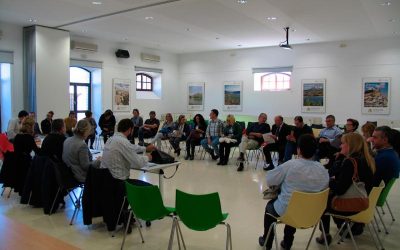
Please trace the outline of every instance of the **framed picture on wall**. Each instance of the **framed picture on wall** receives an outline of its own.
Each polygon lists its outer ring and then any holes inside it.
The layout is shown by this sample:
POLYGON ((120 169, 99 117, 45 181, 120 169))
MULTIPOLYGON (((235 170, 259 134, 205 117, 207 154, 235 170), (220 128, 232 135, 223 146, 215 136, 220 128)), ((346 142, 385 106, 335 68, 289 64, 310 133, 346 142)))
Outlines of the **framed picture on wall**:
POLYGON ((120 79, 114 78, 113 81, 112 97, 113 105, 113 111, 119 111, 123 112, 126 111, 130 112, 130 90, 131 80, 129 79, 120 79))
POLYGON ((372 78, 362 78, 362 114, 390 114, 390 96, 391 78, 383 77, 379 78, 377 77, 372 78))
POLYGON ((326 79, 306 79, 302 81, 302 112, 313 113, 325 113, 326 109, 326 102, 325 98, 326 94, 326 79))
POLYGON ((242 104, 243 100, 242 95, 242 82, 240 81, 233 81, 231 82, 224 82, 223 88, 224 98, 223 110, 228 111, 241 111, 242 109, 242 104))
POLYGON ((188 95, 187 110, 191 111, 195 111, 204 110, 205 87, 205 82, 198 82, 196 83, 188 83, 188 95))

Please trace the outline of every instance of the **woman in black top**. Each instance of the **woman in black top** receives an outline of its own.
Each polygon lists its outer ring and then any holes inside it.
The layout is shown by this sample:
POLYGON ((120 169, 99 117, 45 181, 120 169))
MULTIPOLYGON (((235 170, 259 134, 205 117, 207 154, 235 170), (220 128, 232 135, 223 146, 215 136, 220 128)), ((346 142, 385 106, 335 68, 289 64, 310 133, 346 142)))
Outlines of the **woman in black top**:
MULTIPOLYGON (((348 212, 344 212, 336 211, 331 208, 331 201, 334 196, 339 195, 343 195, 349 189, 353 182, 352 178, 354 171, 354 166, 351 158, 353 158, 357 164, 359 181, 364 182, 367 193, 369 193, 373 186, 373 175, 375 171, 375 162, 369 151, 369 148, 364 139, 360 134, 351 132, 343 135, 341 139, 341 150, 337 158, 337 160, 329 170, 331 178, 329 186, 330 186, 330 195, 328 200, 327 211, 335 214, 350 215, 356 213, 348 212)), ((321 219, 327 236, 328 244, 331 242, 332 238, 329 233, 330 223, 330 215, 323 215, 321 219)), ((322 235, 315 240, 320 244, 324 244, 324 239, 322 235)), ((359 235, 362 231, 362 225, 359 224, 358 232, 359 235)), ((344 221, 335 220, 338 226, 344 221)), ((353 226, 352 231, 355 229, 353 226)))
POLYGON ((99 126, 102 132, 101 133, 102 137, 103 136, 104 143, 106 143, 107 139, 113 135, 114 133, 116 122, 115 116, 114 116, 112 111, 108 109, 100 116, 99 121, 99 126))
POLYGON ((194 158, 194 153, 195 147, 196 145, 200 145, 200 142, 204 137, 205 132, 207 128, 207 125, 205 121, 203 116, 200 114, 196 114, 194 118, 193 119, 193 127, 189 135, 186 140, 186 150, 187 154, 186 155, 185 160, 189 160, 187 159, 193 160, 194 158))
POLYGON ((239 123, 236 122, 234 116, 230 114, 231 115, 228 115, 226 119, 226 123, 224 127, 223 132, 224 136, 219 139, 220 143, 219 147, 220 161, 216 164, 219 165, 227 165, 229 158, 231 147, 233 147, 238 146, 241 140, 242 134, 242 129, 239 123))
POLYGON ((62 160, 63 147, 63 144, 66 139, 65 134, 66 130, 65 125, 63 119, 55 119, 52 123, 52 129, 51 133, 46 136, 42 143, 41 150, 42 155, 55 158, 56 156, 57 160, 62 160))

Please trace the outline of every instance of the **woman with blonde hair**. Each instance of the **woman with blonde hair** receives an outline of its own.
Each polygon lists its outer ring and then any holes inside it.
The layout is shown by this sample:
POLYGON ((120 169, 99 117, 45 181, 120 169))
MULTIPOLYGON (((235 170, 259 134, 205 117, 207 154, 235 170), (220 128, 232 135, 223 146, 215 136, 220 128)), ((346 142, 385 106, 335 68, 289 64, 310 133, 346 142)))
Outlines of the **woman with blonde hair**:
POLYGON ((220 144, 219 149, 220 159, 217 165, 227 165, 229 159, 230 153, 231 148, 239 145, 241 140, 242 134, 242 130, 240 124, 235 121, 235 119, 234 115, 230 114, 226 117, 226 122, 224 126, 223 132, 223 136, 219 138, 220 144))
POLYGON ((73 136, 68 138, 64 141, 62 158, 65 164, 70 167, 75 178, 78 182, 83 183, 85 182, 87 172, 90 166, 98 167, 100 164, 100 158, 92 162, 92 156, 88 147, 88 145, 84 142, 91 133, 92 127, 90 123, 86 120, 82 118, 76 125, 73 131, 73 136))
MULTIPOLYGON (((333 167, 329 171, 331 179, 329 184, 330 188, 330 195, 328 201, 327 211, 337 214, 350 215, 358 212, 347 212, 337 211, 331 208, 331 201, 334 196, 345 194, 352 184, 353 182, 353 176, 355 168, 357 168, 358 176, 359 180, 365 184, 365 188, 368 194, 370 192, 373 186, 373 175, 376 169, 374 159, 371 155, 367 144, 362 135, 352 132, 343 135, 341 139, 341 150, 337 159, 333 167)), ((330 223, 330 215, 325 215, 321 217, 327 237, 328 244, 331 242, 332 238, 329 233, 330 223)), ((352 228, 353 235, 360 235, 363 231, 363 224, 359 224, 355 223, 352 228)), ((320 244, 324 244, 324 239, 322 235, 315 240, 320 244)), ((338 227, 344 222, 341 220, 334 219, 338 227)))

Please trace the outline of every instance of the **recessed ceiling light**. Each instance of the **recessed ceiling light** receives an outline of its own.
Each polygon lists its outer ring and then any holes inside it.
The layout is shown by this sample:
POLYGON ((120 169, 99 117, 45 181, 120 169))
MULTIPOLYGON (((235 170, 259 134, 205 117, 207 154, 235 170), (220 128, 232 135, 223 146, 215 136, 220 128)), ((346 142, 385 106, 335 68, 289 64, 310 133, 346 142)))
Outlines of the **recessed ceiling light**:
POLYGON ((100 1, 92 1, 92 4, 95 5, 100 5, 103 3, 100 1))
POLYGON ((217 37, 214 39, 218 40, 221 38, 217 37))
POLYGON ((29 18, 28 21, 31 22, 36 23, 37 21, 37 20, 33 18, 29 18))
POLYGON ((267 17, 267 20, 272 21, 277 20, 277 17, 272 17, 274 16, 270 17, 267 17))
POLYGON ((310 38, 306 38, 306 41, 310 41, 311 39, 310 38))
POLYGON ((191 31, 191 29, 190 28, 186 28, 186 31, 191 31))
POLYGON ((243 46, 240 44, 236 46, 241 47, 243 46))
POLYGON ((237 0, 237 3, 242 4, 246 4, 247 2, 247 0, 237 0))
POLYGON ((86 33, 89 32, 85 29, 84 29, 80 31, 82 31, 82 33, 86 33))
POLYGON ((389 1, 382 3, 379 4, 382 6, 390 6, 391 4, 391 2, 389 1))
POLYGON ((292 32, 296 32, 298 30, 294 29, 291 29, 292 32))
POLYGON ((390 21, 388 22, 396 22, 397 20, 393 18, 388 20, 390 21))
POLYGON ((393 32, 394 35, 398 35, 399 33, 400 32, 395 32, 397 31, 393 32))
POLYGON ((147 16, 146 15, 145 20, 153 20, 155 18, 151 16, 147 16))

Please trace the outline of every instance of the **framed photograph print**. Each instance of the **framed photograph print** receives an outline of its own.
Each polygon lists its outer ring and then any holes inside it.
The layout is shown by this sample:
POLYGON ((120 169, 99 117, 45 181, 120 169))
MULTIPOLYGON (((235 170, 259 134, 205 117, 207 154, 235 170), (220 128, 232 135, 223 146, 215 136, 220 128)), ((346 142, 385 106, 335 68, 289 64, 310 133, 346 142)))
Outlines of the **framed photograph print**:
POLYGON ((390 114, 390 96, 391 78, 383 77, 381 78, 377 77, 372 78, 362 78, 362 114, 390 114))
POLYGON ((119 111, 123 112, 126 111, 130 112, 130 90, 131 80, 127 79, 120 79, 114 78, 113 81, 112 97, 113 103, 113 111, 119 111))
POLYGON ((204 106, 205 88, 205 83, 203 82, 199 82, 197 83, 188 83, 188 101, 187 110, 191 111, 195 111, 204 110, 204 106))
POLYGON ((240 81, 233 81, 231 82, 224 82, 223 89, 224 97, 224 101, 223 110, 228 111, 241 111, 242 109, 242 82, 240 81))
POLYGON ((326 102, 325 98, 326 94, 326 79, 307 79, 302 81, 302 112, 313 113, 325 113, 326 107, 326 102))

